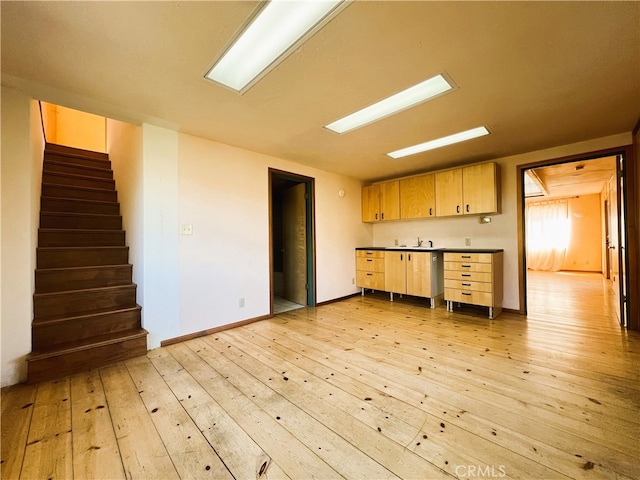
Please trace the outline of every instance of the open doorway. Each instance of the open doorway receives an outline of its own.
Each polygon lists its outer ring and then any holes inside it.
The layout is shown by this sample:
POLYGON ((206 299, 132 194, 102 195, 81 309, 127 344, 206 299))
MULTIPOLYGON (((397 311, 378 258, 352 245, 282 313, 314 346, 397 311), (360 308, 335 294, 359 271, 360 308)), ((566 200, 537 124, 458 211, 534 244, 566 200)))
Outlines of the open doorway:
POLYGON ((578 291, 582 282, 589 277, 602 281, 603 298, 612 297, 611 301, 605 301, 611 313, 622 326, 628 326, 627 298, 628 282, 625 273, 628 259, 625 247, 627 236, 625 218, 624 162, 625 150, 618 152, 574 158, 559 159, 518 167, 520 182, 519 234, 521 241, 521 303, 524 314, 541 313, 552 314, 554 308, 563 306, 546 304, 544 295, 539 295, 546 285, 561 285, 566 294, 564 298, 571 298, 574 290, 578 291))
POLYGON ((270 169, 269 173, 270 209, 271 269, 271 315, 302 307, 315 305, 315 254, 314 211, 314 179, 286 172, 270 169))

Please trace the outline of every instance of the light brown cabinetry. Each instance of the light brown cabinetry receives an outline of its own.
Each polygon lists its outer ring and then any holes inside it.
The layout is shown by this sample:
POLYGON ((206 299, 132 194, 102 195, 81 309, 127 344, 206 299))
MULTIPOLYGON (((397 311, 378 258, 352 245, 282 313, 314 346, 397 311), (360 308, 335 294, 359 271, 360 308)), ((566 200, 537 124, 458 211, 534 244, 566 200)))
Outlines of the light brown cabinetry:
POLYGON ((499 213, 498 174, 496 162, 487 163, 435 173, 435 190, 436 216, 471 215, 499 213))
POLYGON ((427 218, 435 216, 436 212, 435 197, 435 178, 434 174, 427 174, 400 180, 399 188, 400 194, 400 219, 406 219, 427 218))
POLYGON ((362 192, 362 222, 376 222, 389 220, 427 218, 461 215, 476 215, 500 213, 499 171, 495 161, 481 164, 394 180, 363 187, 362 192))
POLYGON ((379 184, 375 184, 373 185, 362 187, 362 222, 378 222, 380 215, 379 184))
POLYGON ((484 306, 489 308, 489 318, 493 319, 501 313, 503 296, 503 251, 487 253, 482 252, 444 252, 444 297, 449 311, 453 311, 454 303, 463 303, 484 306))
POLYGON ((391 297, 393 301, 393 293, 430 298, 432 309, 442 302, 443 293, 442 270, 442 252, 390 251, 386 251, 385 256, 385 290, 391 293, 391 297))
POLYGON ((374 222, 381 221, 396 220, 400 218, 400 205, 399 180, 392 181, 368 186, 362 188, 362 222, 374 222))
POLYGON ((376 250, 356 250, 356 285, 362 289, 385 290, 385 252, 376 250))

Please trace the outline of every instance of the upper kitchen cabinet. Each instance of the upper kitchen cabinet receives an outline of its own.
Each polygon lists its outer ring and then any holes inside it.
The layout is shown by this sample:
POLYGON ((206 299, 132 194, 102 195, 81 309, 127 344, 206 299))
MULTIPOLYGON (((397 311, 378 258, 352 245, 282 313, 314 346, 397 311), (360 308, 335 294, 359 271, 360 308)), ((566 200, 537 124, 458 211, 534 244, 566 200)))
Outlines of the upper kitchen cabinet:
POLYGON ((435 192, 435 178, 433 174, 425 174, 400 180, 399 188, 400 192, 400 218, 405 219, 428 218, 436 215, 435 192))
POLYGON ((396 220, 400 218, 400 213, 399 180, 385 182, 365 187, 362 190, 362 222, 376 222, 381 221, 396 220))
POLYGON ((462 176, 464 207, 464 214, 478 214, 499 213, 498 173, 496 163, 491 162, 462 168, 462 176))
POLYGON ((380 200, 379 187, 378 183, 373 185, 362 187, 362 222, 375 222, 379 221, 380 213, 380 200))
POLYGON ((491 162, 462 168, 435 173, 436 209, 436 216, 473 215, 499 213, 498 171, 496 163, 491 162))
POLYGON ((463 194, 462 169, 457 169, 435 173, 436 216, 441 216, 462 215, 463 194))

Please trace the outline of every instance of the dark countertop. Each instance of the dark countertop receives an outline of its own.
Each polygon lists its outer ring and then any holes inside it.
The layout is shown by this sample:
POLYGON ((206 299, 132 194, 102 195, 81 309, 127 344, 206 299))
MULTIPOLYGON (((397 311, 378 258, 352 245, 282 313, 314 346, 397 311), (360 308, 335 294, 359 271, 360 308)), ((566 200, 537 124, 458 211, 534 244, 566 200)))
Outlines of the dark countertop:
POLYGON ((441 248, 433 247, 435 248, 413 247, 356 247, 356 250, 365 250, 388 251, 410 251, 415 252, 428 251, 448 252, 455 253, 492 253, 503 252, 503 249, 470 248, 469 247, 455 248, 441 248))

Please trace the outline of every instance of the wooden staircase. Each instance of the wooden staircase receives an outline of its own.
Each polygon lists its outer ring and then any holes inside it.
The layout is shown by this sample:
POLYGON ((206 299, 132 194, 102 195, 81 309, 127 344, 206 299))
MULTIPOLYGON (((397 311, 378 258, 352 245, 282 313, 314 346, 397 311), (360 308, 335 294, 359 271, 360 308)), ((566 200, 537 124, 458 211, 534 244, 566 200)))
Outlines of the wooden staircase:
POLYGON ((132 267, 128 262, 128 254, 111 166, 107 154, 47 144, 44 153, 40 222, 38 235, 37 264, 35 275, 34 316, 32 327, 32 352, 28 358, 28 383, 34 383, 94 368, 110 363, 147 354, 146 331, 141 326, 141 307, 136 304, 136 286, 132 281, 132 267))

